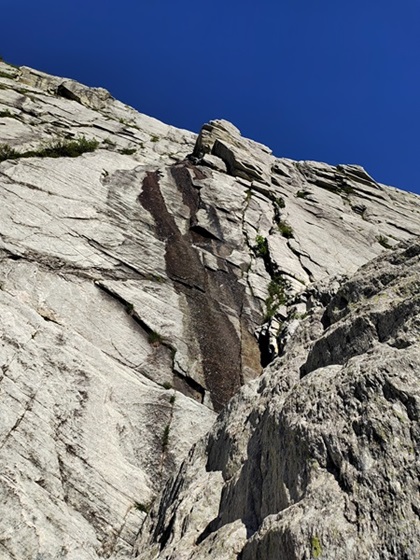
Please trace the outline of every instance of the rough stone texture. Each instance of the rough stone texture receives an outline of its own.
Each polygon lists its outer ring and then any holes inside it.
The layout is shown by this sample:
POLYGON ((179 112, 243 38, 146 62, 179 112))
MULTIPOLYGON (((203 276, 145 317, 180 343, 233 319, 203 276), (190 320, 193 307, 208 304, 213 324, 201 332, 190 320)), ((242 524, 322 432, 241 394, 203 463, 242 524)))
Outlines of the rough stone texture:
POLYGON ((209 154, 217 157, 225 163, 228 172, 232 175, 246 179, 260 181, 260 182, 270 184, 271 165, 274 159, 271 155, 271 150, 263 145, 248 139, 242 138, 239 130, 229 122, 222 120, 214 120, 203 126, 198 137, 193 156, 199 159, 203 158, 203 163, 212 166, 213 160, 203 156, 209 154), (250 152, 253 154, 250 159, 250 152))
POLYGON ((302 321, 282 357, 272 363, 261 378, 247 385, 228 405, 209 434, 195 446, 176 477, 167 485, 159 505, 148 517, 137 546, 138 558, 192 559, 205 558, 253 560, 326 558, 331 559, 417 559, 420 554, 419 450, 420 382, 420 243, 419 239, 403 243, 396 251, 363 267, 331 297, 331 290, 318 289, 318 301, 330 299, 326 306, 318 306, 302 321))
MULTIPOLYGON (((352 276, 360 267, 394 245, 420 233, 419 197, 377 183, 361 168, 275 158, 267 147, 242 137, 233 124, 213 120, 197 135, 165 125, 113 99, 108 92, 26 68, 17 69, 0 61, 0 296, 2 337, 0 351, 0 497, 4 505, 0 522, 0 556, 3 560, 132 558, 136 538, 149 506, 181 464, 192 445, 196 445, 177 477, 180 488, 166 487, 160 512, 148 518, 142 538, 151 552, 165 540, 165 558, 236 558, 241 551, 247 557, 271 558, 267 547, 278 527, 274 518, 305 486, 306 461, 318 444, 316 428, 307 427, 304 450, 293 444, 304 430, 272 445, 287 447, 283 464, 266 457, 263 470, 261 441, 274 442, 289 389, 295 388, 304 425, 316 412, 306 411, 304 388, 325 368, 327 380, 319 383, 319 403, 335 397, 329 372, 337 371, 337 391, 351 361, 380 363, 375 348, 410 356, 416 336, 418 303, 405 301, 400 278, 406 278, 406 291, 414 288, 402 254, 391 279, 386 268, 361 290, 359 275, 345 283, 335 275, 352 276), (76 157, 41 157, 44 147, 83 138, 99 142, 96 150, 76 157), (208 438, 200 441, 226 403, 226 409, 208 438), (386 301, 378 281, 397 291, 386 301), (265 417, 272 432, 257 432, 265 417), (287 471, 285 486, 299 490, 280 490, 282 473, 287 471), (296 473, 287 460, 296 456, 296 473), (218 512, 225 499, 230 505, 226 511, 218 512), (377 288, 378 302, 368 294, 377 288), (353 308, 362 309, 356 321, 353 308), (256 380, 267 363, 266 374, 256 380), (261 490, 262 479, 271 482, 261 490)), ((297 533, 306 508, 285 521, 298 558, 302 555, 297 533)), ((340 407, 331 409, 331 426, 340 426, 340 407)), ((331 496, 339 513, 342 494, 331 486, 331 496)), ((377 400, 366 399, 366 419, 377 400)), ((327 461, 320 451, 319 464, 327 461)))

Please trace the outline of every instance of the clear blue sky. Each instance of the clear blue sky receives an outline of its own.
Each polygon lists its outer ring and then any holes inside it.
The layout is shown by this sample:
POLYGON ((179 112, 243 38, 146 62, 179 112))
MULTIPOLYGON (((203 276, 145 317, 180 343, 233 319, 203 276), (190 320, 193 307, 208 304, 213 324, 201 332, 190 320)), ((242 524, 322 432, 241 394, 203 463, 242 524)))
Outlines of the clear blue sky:
POLYGON ((2 0, 0 54, 11 63, 31 66, 50 73, 74 78, 89 85, 106 87, 116 97, 139 110, 176 126, 198 131, 203 123, 213 118, 226 118, 240 128, 243 134, 266 144, 279 156, 339 163, 359 163, 379 181, 420 193, 420 180, 417 169, 420 152, 420 0, 356 0, 344 2, 337 0, 215 0, 208 2, 185 0, 71 0, 2 0))

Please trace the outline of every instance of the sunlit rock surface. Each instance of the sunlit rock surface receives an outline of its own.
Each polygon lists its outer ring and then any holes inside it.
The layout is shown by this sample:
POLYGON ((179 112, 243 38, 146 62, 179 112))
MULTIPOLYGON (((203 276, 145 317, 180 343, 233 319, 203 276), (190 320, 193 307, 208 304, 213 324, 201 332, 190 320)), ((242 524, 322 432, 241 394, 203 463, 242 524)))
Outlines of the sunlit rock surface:
POLYGON ((206 437, 197 443, 147 519, 137 546, 138 558, 193 559, 206 558, 251 560, 280 558, 375 559, 418 558, 420 553, 419 488, 420 469, 418 460, 420 401, 420 243, 417 239, 364 266, 334 294, 322 288, 317 292, 326 305, 314 307, 298 326, 283 355, 269 366, 261 378, 248 384, 233 398, 206 437))
POLYGON ((363 556, 372 558, 415 557, 415 503, 409 516, 408 495, 414 496, 412 459, 416 432, 400 426, 388 410, 390 405, 414 422, 416 378, 408 375, 418 350, 418 272, 414 242, 391 253, 387 249, 420 233, 419 197, 375 182, 362 168, 352 165, 337 166, 275 158, 267 147, 245 138, 227 121, 210 121, 198 135, 163 124, 115 100, 107 91, 0 62, 0 304, 1 308, 0 455, 0 558, 36 560, 130 558, 136 553, 147 558, 278 558, 301 558, 329 554, 330 558, 363 556), (90 148, 74 158, 65 151, 70 142, 90 148), (376 423, 383 417, 383 433, 397 434, 382 445, 376 423), (402 508, 388 513, 395 491, 402 508), (351 497, 340 479, 349 470, 351 497), (380 552, 393 527, 397 536, 380 552), (386 257, 356 271, 386 250, 386 257), (173 474, 179 487, 164 485, 173 474), (325 520, 337 520, 336 532, 325 520), (364 537, 373 547, 360 548, 364 537))

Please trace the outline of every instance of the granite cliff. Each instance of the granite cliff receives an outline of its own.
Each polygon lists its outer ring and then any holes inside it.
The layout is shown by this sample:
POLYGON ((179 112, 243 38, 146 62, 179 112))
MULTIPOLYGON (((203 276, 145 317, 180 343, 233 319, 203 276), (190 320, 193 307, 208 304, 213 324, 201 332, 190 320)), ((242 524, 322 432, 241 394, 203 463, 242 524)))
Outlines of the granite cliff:
POLYGON ((234 125, 222 120, 206 123, 198 135, 165 125, 113 99, 107 91, 0 62, 0 304, 1 308, 0 447, 0 557, 6 560, 74 560, 146 558, 186 559, 411 558, 420 557, 418 481, 420 222, 420 197, 376 182, 363 168, 352 164, 337 166, 275 157, 267 147, 242 137, 234 125))

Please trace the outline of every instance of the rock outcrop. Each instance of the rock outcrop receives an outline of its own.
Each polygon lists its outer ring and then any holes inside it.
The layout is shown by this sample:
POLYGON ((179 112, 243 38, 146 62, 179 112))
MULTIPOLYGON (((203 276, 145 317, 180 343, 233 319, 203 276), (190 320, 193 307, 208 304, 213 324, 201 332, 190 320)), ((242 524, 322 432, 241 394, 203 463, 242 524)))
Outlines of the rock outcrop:
POLYGON ((208 435, 195 446, 146 522, 137 548, 140 559, 163 558, 170 560, 209 558, 250 560, 283 558, 374 559, 418 558, 420 554, 419 450, 420 388, 420 241, 405 242, 395 251, 364 266, 333 295, 324 289, 319 289, 317 301, 327 298, 329 303, 315 307, 300 323, 283 356, 272 363, 261 377, 243 388, 228 405, 208 435))
POLYGON ((406 505, 415 480, 410 450, 415 448, 416 382, 409 374, 418 350, 417 245, 408 239, 420 234, 419 197, 375 182, 361 167, 277 159, 268 148, 245 138, 227 121, 210 121, 198 135, 170 127, 115 100, 107 91, 0 62, 0 304, 1 308, 0 475, 0 558, 48 560, 128 559, 136 552, 145 558, 272 558, 272 550, 284 550, 284 558, 332 555, 339 549, 373 557, 394 529, 399 535, 378 558, 389 558, 393 549, 411 559, 416 550, 414 514, 406 505), (377 424, 382 417, 384 434, 394 429, 395 439, 381 444, 377 424), (389 511, 393 478, 401 509, 389 511), (388 409, 394 407, 408 425, 399 425, 388 409))

